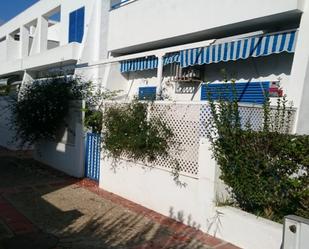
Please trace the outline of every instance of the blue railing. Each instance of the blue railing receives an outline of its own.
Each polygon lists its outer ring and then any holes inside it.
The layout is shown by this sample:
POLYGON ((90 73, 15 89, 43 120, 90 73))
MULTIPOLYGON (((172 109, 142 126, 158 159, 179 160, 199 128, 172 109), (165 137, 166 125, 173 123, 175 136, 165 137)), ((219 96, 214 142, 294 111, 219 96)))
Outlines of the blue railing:
POLYGON ((96 181, 99 181, 100 175, 100 162, 101 140, 101 136, 100 134, 92 133, 87 133, 86 140, 86 148, 85 169, 85 175, 86 177, 96 181))
POLYGON ((111 5, 111 9, 109 10, 114 10, 123 6, 124 5, 129 4, 127 3, 138 1, 136 0, 125 0, 123 1, 122 1, 118 3, 111 5))

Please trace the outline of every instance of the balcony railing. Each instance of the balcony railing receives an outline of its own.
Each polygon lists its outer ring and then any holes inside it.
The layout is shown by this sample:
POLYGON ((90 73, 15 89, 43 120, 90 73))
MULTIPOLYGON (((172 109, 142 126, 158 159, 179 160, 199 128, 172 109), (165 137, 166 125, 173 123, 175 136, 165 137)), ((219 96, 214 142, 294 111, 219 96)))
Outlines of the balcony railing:
POLYGON ((111 11, 119 8, 133 2, 138 1, 136 0, 111 0, 111 9, 110 9, 111 11))

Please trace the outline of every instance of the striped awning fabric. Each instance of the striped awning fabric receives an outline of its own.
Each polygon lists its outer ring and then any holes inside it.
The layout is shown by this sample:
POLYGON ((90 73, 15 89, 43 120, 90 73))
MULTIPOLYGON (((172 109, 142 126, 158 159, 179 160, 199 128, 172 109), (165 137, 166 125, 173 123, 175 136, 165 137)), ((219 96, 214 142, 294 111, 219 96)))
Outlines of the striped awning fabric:
MULTIPOLYGON (((121 63, 121 73, 147 70, 156 69, 158 66, 158 58, 154 56, 148 56, 150 57, 146 57, 135 59, 123 61, 121 63)), ((178 51, 177 53, 173 53, 167 54, 164 58, 164 63, 163 61, 164 66, 170 64, 174 63, 178 63, 180 58, 180 54, 178 51)))
POLYGON ((271 54, 276 54, 284 52, 293 53, 295 50, 295 46, 297 38, 297 31, 293 31, 285 32, 244 38, 234 41, 227 42, 219 44, 215 44, 207 47, 185 50, 180 52, 180 63, 181 67, 186 67, 195 65, 199 65, 230 61, 234 61, 240 59, 246 59, 252 57, 267 56, 271 54))

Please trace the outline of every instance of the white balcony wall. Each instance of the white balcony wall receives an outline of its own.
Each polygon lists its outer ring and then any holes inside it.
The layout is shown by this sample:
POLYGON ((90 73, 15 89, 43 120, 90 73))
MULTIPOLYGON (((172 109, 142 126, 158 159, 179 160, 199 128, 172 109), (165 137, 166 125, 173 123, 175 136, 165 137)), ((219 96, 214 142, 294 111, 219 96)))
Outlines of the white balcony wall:
POLYGON ((257 1, 239 0, 177 0, 138 0, 110 12, 110 19, 108 43, 108 51, 125 52, 124 49, 138 45, 157 42, 172 38, 179 37, 178 42, 181 42, 181 37, 189 34, 193 35, 205 31, 233 24, 239 25, 250 20, 254 24, 264 18, 271 21, 270 18, 280 14, 299 13, 303 6, 303 1, 297 0, 261 0, 257 1))
POLYGON ((6 60, 6 52, 7 54, 6 45, 6 40, 5 40, 1 42, 0 43, 0 62, 2 62, 6 60))
POLYGON ((48 30, 48 40, 56 41, 60 41, 60 31, 61 27, 60 23, 58 23, 54 25, 49 27, 48 30))
POLYGON ((11 61, 20 58, 20 50, 19 45, 20 47, 20 42, 13 39, 14 38, 9 37, 7 41, 7 49, 6 47, 7 53, 7 59, 8 57, 11 61))

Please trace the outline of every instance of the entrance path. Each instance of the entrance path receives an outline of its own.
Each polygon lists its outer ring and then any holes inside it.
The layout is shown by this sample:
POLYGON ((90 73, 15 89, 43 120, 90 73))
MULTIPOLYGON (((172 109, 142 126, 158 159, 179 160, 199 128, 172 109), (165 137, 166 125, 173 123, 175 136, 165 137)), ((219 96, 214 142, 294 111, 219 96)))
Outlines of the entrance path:
POLYGON ((203 233, 113 194, 99 189, 96 183, 86 179, 82 180, 74 179, 25 157, 17 157, 11 153, 5 153, 0 149, 0 249, 105 249, 236 249, 237 247, 203 233))

